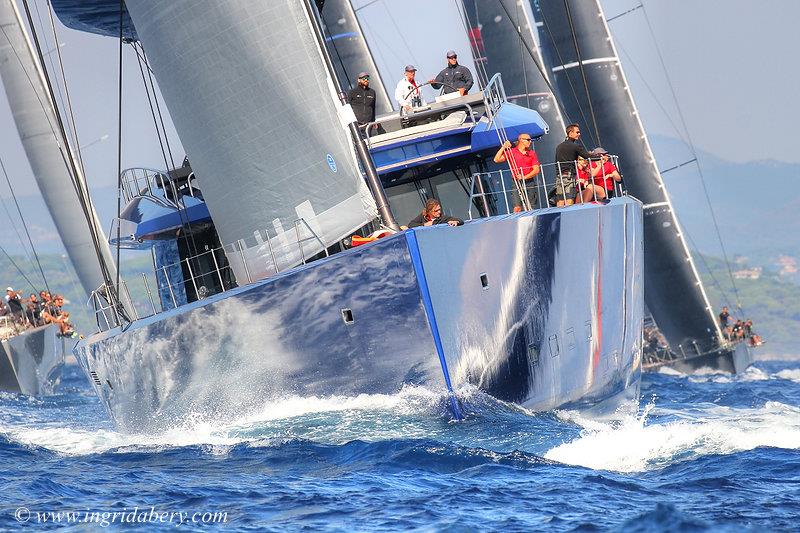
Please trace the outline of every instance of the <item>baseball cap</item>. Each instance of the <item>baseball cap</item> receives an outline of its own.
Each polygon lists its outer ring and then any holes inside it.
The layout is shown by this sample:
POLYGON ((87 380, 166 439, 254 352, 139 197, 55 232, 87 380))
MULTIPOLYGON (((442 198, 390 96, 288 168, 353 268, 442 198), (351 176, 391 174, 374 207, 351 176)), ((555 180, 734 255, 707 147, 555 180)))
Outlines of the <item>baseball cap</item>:
POLYGON ((448 50, 446 53, 446 57, 448 58, 457 57, 457 53, 453 50, 448 50))
POLYGON ((408 72, 416 71, 418 69, 412 65, 410 64, 405 66, 405 71, 408 72))
POLYGON ((369 72, 363 71, 358 74, 358 79, 365 78, 371 77, 370 76, 369 72))
POLYGON ((609 154, 608 153, 605 149, 604 149, 601 147, 597 147, 591 152, 595 155, 609 154))
POLYGON ((7 287, 6 291, 12 291, 15 290, 11 287, 7 287))

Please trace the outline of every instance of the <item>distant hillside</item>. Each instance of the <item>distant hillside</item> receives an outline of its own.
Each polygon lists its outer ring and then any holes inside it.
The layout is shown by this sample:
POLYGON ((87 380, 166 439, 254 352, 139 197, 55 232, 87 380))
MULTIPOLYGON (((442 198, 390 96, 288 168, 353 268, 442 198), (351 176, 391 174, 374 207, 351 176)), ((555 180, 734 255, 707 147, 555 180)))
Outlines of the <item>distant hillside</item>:
POLYGON ((734 318, 753 319, 755 330, 768 342, 756 353, 776 356, 800 356, 800 286, 786 281, 773 273, 765 272, 757 279, 735 279, 741 308, 737 307, 736 295, 724 262, 718 258, 696 255, 697 263, 706 289, 714 309, 717 314, 723 305, 728 305, 734 318))
MULTIPOLYGON (((789 255, 800 261, 800 165, 766 161, 735 163, 723 160, 701 151, 697 156, 701 162, 706 184, 720 228, 723 241, 731 259, 734 254, 746 255, 750 264, 775 268, 775 262, 780 255, 789 255)), ((722 255, 695 164, 666 173, 664 179, 682 225, 699 251, 714 256, 722 255)), ((690 159, 687 149, 679 140, 661 137, 651 137, 659 168, 665 169, 690 159)), ((794 276, 793 280, 800 283, 800 277, 794 276)))

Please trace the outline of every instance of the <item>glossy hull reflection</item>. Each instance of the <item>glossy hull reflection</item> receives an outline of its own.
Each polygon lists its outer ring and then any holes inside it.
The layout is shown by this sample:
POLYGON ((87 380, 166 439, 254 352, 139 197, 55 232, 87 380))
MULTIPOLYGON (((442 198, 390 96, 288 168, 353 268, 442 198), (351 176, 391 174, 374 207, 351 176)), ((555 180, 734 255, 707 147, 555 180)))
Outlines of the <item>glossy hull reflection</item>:
POLYGON ((129 432, 157 430, 184 423, 186 417, 215 420, 237 418, 259 409, 266 401, 286 395, 353 395, 363 393, 394 393, 407 383, 445 390, 471 383, 502 399, 542 411, 563 406, 613 409, 620 400, 638 398, 643 314, 641 204, 619 198, 608 205, 541 211, 474 221, 458 228, 439 226, 408 231, 137 322, 124 329, 99 333, 79 343, 74 352, 84 369, 98 378, 92 383, 118 427, 129 432))
POLYGON ((0 390, 34 396, 52 394, 55 387, 59 382, 64 361, 65 341, 57 336, 58 330, 57 325, 48 325, 31 329, 0 343, 0 390))

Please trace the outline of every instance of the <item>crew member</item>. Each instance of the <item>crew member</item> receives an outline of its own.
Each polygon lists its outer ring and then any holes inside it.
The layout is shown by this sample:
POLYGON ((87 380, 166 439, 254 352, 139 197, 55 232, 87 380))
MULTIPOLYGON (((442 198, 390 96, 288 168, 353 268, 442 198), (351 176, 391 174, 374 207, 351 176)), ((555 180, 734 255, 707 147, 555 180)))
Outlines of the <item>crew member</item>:
POLYGON ((555 156, 555 160, 557 167, 557 176, 556 181, 555 194, 558 207, 572 205, 577 192, 575 180, 575 176, 577 172, 576 162, 579 156, 588 160, 591 156, 579 142, 581 132, 578 124, 571 124, 566 127, 566 139, 556 147, 555 156))
POLYGON ((462 225, 463 221, 454 217, 443 216, 440 202, 436 199, 428 199, 422 212, 409 222, 408 227, 410 228, 422 226, 430 226, 440 224, 447 224, 454 227, 462 225))
POLYGON ((537 197, 534 177, 540 173, 540 164, 536 153, 533 148, 533 140, 530 134, 522 133, 518 135, 517 140, 513 149, 510 141, 505 141, 493 158, 495 163, 509 162, 514 182, 512 196, 513 212, 519 212, 524 209, 532 209, 537 197), (520 192, 527 198, 523 203, 520 192))
POLYGON ((603 187, 607 198, 611 198, 616 196, 615 189, 615 183, 621 182, 622 178, 618 171, 617 167, 611 162, 608 152, 601 147, 597 147, 591 153, 595 159, 599 157, 599 160, 593 160, 591 164, 592 170, 599 169, 595 175, 593 172, 593 179, 594 183, 603 187))
POLYGON ((349 91, 347 99, 353 110, 359 127, 363 131, 367 125, 375 121, 376 113, 376 94, 375 90, 369 87, 370 80, 370 76, 368 72, 360 72, 358 75, 357 85, 349 91))
POLYGON ((446 54, 447 61, 447 65, 436 77, 429 80, 432 88, 437 90, 444 86, 443 95, 458 91, 462 97, 468 93, 474 83, 472 75, 468 68, 459 64, 457 58, 457 53, 453 50, 448 50, 446 54))
POLYGON ((401 109, 407 112, 413 107, 421 107, 426 104, 420 89, 415 79, 416 69, 413 65, 405 65, 405 76, 398 83, 395 92, 395 98, 401 109))
POLYGON ((22 325, 25 321, 25 314, 21 299, 21 294, 15 291, 12 287, 8 287, 5 299, 8 306, 9 310, 15 321, 22 325))

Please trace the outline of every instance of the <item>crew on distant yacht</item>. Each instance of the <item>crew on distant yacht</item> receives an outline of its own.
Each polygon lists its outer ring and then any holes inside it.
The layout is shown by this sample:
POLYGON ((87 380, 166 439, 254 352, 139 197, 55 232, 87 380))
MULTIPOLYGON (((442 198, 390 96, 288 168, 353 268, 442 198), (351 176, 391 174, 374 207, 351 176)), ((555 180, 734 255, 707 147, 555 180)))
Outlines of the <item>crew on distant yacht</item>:
POLYGON ((598 173, 593 175, 593 179, 594 183, 603 187, 607 198, 611 198, 615 196, 615 183, 619 183, 622 179, 617 168, 610 160, 608 152, 601 147, 597 147, 591 153, 594 158, 600 158, 592 161, 592 167, 599 167, 598 173))
POLYGON ((395 98, 401 109, 407 112, 414 107, 421 107, 426 104, 418 84, 415 79, 416 68, 410 64, 405 66, 405 75, 398 83, 395 92, 395 98))
POLYGON ((441 203, 436 199, 428 199, 422 212, 409 222, 408 227, 410 228, 422 226, 428 226, 440 224, 447 224, 451 226, 458 226, 463 225, 463 221, 457 218, 443 215, 441 203))
POLYGON ((566 139, 556 147, 555 158, 557 169, 555 192, 558 207, 572 205, 577 194, 576 180, 577 168, 576 163, 579 156, 587 160, 592 156, 578 142, 581 134, 579 124, 571 124, 566 127, 566 139))
POLYGON ((514 182, 512 196, 513 212, 532 209, 536 202, 537 195, 535 177, 540 171, 540 164, 536 153, 533 148, 533 140, 530 134, 522 133, 518 135, 517 140, 513 149, 511 142, 506 140, 494 156, 494 163, 508 162, 514 182))
POLYGON ((12 287, 7 287, 6 292, 5 300, 14 321, 18 323, 24 323, 25 319, 25 315, 20 293, 15 291, 12 287))
POLYGON ((457 53, 453 50, 448 50, 446 54, 447 61, 447 65, 436 77, 429 80, 432 88, 438 90, 443 86, 443 94, 447 94, 458 91, 462 97, 469 92, 474 83, 472 75, 468 68, 459 64, 457 58, 457 53))
MULTIPOLYGON (((376 103, 376 94, 375 90, 369 87, 370 79, 370 74, 365 71, 358 74, 357 86, 351 89, 348 94, 348 102, 352 108, 358 124, 362 132, 367 125, 375 121, 376 113, 375 105, 376 103)), ((376 130, 382 129, 379 124, 372 128, 376 130)))
POLYGON ((57 294, 52 300, 48 291, 40 291, 38 299, 36 294, 30 294, 26 301, 22 299, 22 295, 11 287, 7 287, 5 301, 0 300, 0 316, 7 316, 7 321, 1 325, 13 328, 3 334, 5 339, 9 335, 13 336, 29 328, 42 326, 49 323, 53 323, 59 325, 59 335, 64 336, 76 336, 75 331, 69 320, 70 314, 62 309, 64 302, 63 296, 57 294))

